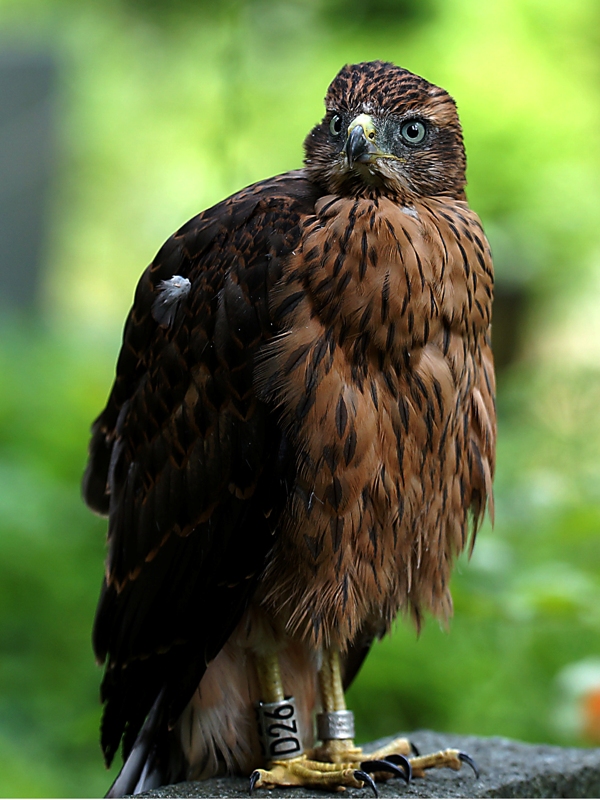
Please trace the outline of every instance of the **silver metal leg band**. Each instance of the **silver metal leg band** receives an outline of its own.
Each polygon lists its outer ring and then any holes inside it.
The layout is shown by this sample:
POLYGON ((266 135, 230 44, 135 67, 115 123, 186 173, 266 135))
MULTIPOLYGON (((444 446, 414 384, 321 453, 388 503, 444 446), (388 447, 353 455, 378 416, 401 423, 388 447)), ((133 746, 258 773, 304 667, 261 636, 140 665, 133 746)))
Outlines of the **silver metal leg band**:
POLYGON ((288 759, 300 756, 303 752, 296 707, 294 698, 290 697, 284 700, 271 703, 258 702, 257 707, 257 712, 260 736, 264 749, 264 753, 267 760, 277 760, 288 759))
POLYGON ((324 712, 317 715, 317 734, 319 739, 323 741, 334 739, 353 739, 355 735, 354 718, 353 712, 348 710, 341 711, 324 712))

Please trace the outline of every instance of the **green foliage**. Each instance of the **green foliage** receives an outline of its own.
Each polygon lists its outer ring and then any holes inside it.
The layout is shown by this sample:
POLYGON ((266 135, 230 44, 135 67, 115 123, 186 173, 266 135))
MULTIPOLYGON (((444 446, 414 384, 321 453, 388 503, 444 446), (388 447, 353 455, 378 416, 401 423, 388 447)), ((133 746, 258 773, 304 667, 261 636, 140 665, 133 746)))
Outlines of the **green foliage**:
POLYGON ((90 630, 102 574, 105 523, 88 513, 80 500, 79 483, 85 460, 85 445, 90 421, 98 404, 99 391, 92 363, 101 364, 101 355, 97 349, 89 362, 85 348, 74 349, 67 339, 59 340, 44 330, 25 331, 15 319, 0 335, 0 370, 3 377, 0 395, 0 603, 0 792, 1 796, 101 796, 108 786, 97 743, 99 671, 91 655, 90 630))
POLYGON ((165 238, 189 216, 252 181, 301 164, 301 140, 322 114, 321 97, 342 63, 377 58, 395 61, 448 88, 458 101, 469 155, 469 197, 489 231, 501 280, 527 285, 535 301, 523 361, 500 382, 500 427, 495 530, 483 526, 471 563, 462 558, 453 582, 456 613, 448 634, 430 620, 418 640, 409 623, 400 622, 393 636, 376 645, 348 698, 357 713, 360 740, 417 727, 572 743, 581 739, 556 725, 557 675, 564 666, 599 653, 600 583, 597 532, 600 525, 600 376, 594 354, 600 351, 597 319, 597 221, 600 208, 597 57, 598 8, 594 0, 544 0, 425 2, 381 0, 374 4, 328 0, 211 3, 149 0, 0 0, 0 30, 7 41, 38 41, 57 50, 62 64, 58 124, 62 144, 51 212, 44 324, 5 319, 0 341, 0 796, 99 796, 109 784, 97 743, 99 670, 93 662, 89 635, 102 574, 105 524, 83 508, 79 493, 89 426, 107 396, 121 327, 138 275, 165 238))

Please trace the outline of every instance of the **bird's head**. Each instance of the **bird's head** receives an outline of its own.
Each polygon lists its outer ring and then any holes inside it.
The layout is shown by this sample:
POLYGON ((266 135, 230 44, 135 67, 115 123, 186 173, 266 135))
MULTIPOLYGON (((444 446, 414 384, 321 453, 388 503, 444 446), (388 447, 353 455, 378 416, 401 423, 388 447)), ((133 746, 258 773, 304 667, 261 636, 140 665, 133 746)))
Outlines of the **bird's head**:
POLYGON ((406 199, 442 195, 464 198, 466 161, 461 128, 454 101, 447 92, 413 73, 389 63, 378 61, 345 66, 330 84, 325 100, 326 116, 310 133, 305 141, 305 164, 312 180, 331 193, 353 196, 380 194, 395 196, 406 199))

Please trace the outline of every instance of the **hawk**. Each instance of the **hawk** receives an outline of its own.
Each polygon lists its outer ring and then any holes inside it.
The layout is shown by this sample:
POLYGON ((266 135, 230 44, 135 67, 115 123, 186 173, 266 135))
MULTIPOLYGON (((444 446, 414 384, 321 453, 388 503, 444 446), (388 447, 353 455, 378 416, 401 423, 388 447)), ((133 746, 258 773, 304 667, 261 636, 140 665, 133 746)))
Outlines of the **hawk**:
POLYGON ((306 137, 304 167, 249 186, 186 223, 165 243, 137 285, 107 406, 94 423, 83 493, 91 509, 108 517, 108 560, 94 627, 94 649, 103 664, 101 745, 108 765, 121 744, 125 763, 110 796, 139 792, 167 782, 208 777, 227 771, 249 775, 252 788, 277 785, 354 786, 443 764, 457 769, 468 756, 453 750, 412 759, 406 739, 367 757, 353 743, 353 721, 343 696, 375 639, 385 634, 400 611, 409 612, 418 627, 424 611, 443 619, 451 613, 449 581, 453 561, 473 536, 492 497, 495 438, 494 377, 490 338, 493 273, 489 248, 479 220, 465 199, 465 152, 455 103, 446 91, 391 63, 375 62, 344 66, 327 89, 325 118, 306 137), (319 746, 312 739, 315 713, 319 746))

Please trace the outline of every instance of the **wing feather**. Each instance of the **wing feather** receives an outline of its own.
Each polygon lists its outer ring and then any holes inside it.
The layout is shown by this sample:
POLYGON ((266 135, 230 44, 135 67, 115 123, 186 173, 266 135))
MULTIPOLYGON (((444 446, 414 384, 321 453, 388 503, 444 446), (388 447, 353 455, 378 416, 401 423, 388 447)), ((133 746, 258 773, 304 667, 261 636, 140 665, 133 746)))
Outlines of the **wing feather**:
POLYGON ((244 190, 188 222, 162 248, 140 280, 126 325, 114 385, 106 407, 94 424, 84 487, 84 498, 94 510, 109 517, 107 570, 94 626, 94 646, 99 661, 107 663, 101 694, 105 705, 101 742, 109 763, 122 739, 125 757, 160 692, 167 717, 173 722, 187 704, 208 663, 219 651, 239 619, 272 546, 274 523, 285 500, 283 435, 271 409, 257 398, 253 387, 255 357, 259 346, 277 332, 269 313, 269 291, 280 275, 281 262, 298 242, 300 218, 314 207, 314 190, 300 173, 288 173, 244 190), (174 276, 186 290, 167 313, 153 314, 157 298, 174 276))

